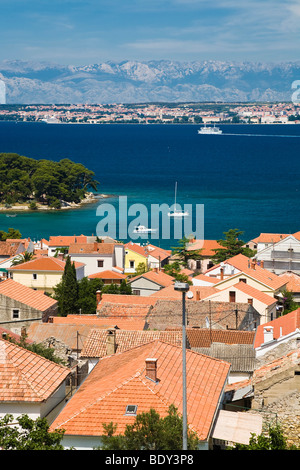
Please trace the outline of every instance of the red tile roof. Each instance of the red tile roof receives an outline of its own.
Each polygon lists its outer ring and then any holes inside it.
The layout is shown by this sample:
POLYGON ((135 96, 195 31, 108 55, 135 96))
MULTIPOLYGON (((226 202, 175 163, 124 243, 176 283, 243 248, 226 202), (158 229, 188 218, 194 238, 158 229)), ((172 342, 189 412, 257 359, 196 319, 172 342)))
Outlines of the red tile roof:
POLYGON ((87 237, 83 235, 77 236, 73 235, 75 236, 50 236, 49 242, 45 241, 47 242, 49 247, 53 246, 57 246, 68 247, 70 244, 75 243, 86 243, 87 241, 87 237))
POLYGON ((134 281, 140 278, 144 278, 157 284, 164 287, 170 286, 174 284, 175 278, 161 271, 158 271, 158 272, 150 270, 150 271, 134 277, 129 280, 128 283, 130 284, 134 281))
POLYGON ((0 282, 0 295, 2 295, 41 311, 45 311, 51 307, 57 305, 57 301, 38 290, 34 290, 15 281, 11 279, 7 279, 7 280, 0 282))
POLYGON ((12 243, 7 242, 9 241, 0 241, 0 255, 3 256, 7 256, 7 258, 11 257, 17 254, 18 248, 19 250, 20 244, 21 246, 24 244, 22 244, 19 239, 18 242, 12 243))
POLYGON ((252 242, 257 243, 276 243, 285 238, 289 236, 291 234, 287 234, 269 233, 261 233, 259 236, 251 240, 252 242))
POLYGON ((127 276, 121 273, 119 273, 115 271, 110 270, 106 270, 104 271, 98 272, 94 274, 89 275, 88 278, 93 279, 98 278, 96 279, 121 280, 126 279, 127 276))
POLYGON ((123 317, 119 315, 111 315, 103 317, 99 317, 96 315, 77 315, 73 314, 66 317, 50 317, 49 322, 57 324, 68 324, 83 325, 100 328, 106 329, 116 327, 126 330, 143 330, 145 326, 145 315, 140 316, 136 316, 132 318, 124 315, 123 317))
MULTIPOLYGON (((241 272, 251 277, 257 281, 269 287, 273 290, 276 290, 283 286, 287 283, 281 278, 279 276, 256 264, 254 268, 251 267, 251 259, 241 254, 239 254, 223 262, 227 264, 233 266, 241 272)), ((219 264, 213 267, 206 271, 206 274, 210 272, 221 265, 219 264)), ((224 281, 218 281, 221 283, 225 281, 229 277, 225 278, 224 277, 224 281)))
MULTIPOLYGON (((129 330, 115 329, 115 335, 116 349, 115 353, 117 354, 134 347, 142 345, 157 339, 165 342, 179 346, 182 346, 182 333, 178 330, 169 331, 135 330, 129 330)), ((98 329, 91 329, 84 343, 81 353, 81 357, 94 357, 99 358, 107 355, 106 342, 108 334, 108 330, 98 329)))
POLYGON ((124 245, 125 250, 126 248, 146 258, 148 257, 148 253, 145 247, 139 245, 132 242, 128 242, 128 243, 124 245))
POLYGON ((277 301, 275 298, 255 288, 244 282, 240 281, 240 282, 234 285, 233 287, 235 287, 244 293, 268 306, 275 304, 277 301))
POLYGON ((69 253, 70 255, 81 254, 92 254, 111 255, 113 254, 115 249, 116 243, 72 243, 69 247, 69 253))
POLYGON ((264 342, 264 327, 269 326, 273 326, 273 333, 274 339, 278 339, 282 336, 284 336, 294 332, 300 328, 300 308, 291 312, 276 319, 258 326, 255 340, 254 345, 255 348, 260 347, 264 342))
MULTIPOLYGON (((11 271, 35 271, 33 272, 40 271, 44 271, 63 272, 65 267, 66 262, 54 257, 40 257, 9 268, 7 268, 11 271)), ((84 265, 83 263, 75 262, 74 263, 76 269, 84 265)))
POLYGON ((223 249, 225 248, 221 245, 215 240, 201 240, 197 239, 190 243, 187 249, 188 251, 201 250, 201 255, 205 257, 211 257, 215 255, 217 253, 213 250, 219 249, 223 249))
POLYGON ((300 292, 300 275, 293 272, 287 272, 277 275, 282 279, 287 282, 286 287, 287 290, 291 292, 300 292))
MULTIPOLYGON (((212 343, 220 343, 233 345, 234 344, 246 344, 250 345, 253 344, 255 336, 255 331, 232 330, 214 329, 192 328, 187 328, 186 332, 190 347, 193 348, 206 348, 210 347, 212 343)), ((169 328, 165 331, 180 330, 181 332, 181 328, 169 328)))
MULTIPOLYGON (((220 292, 220 290, 215 288, 212 286, 190 286, 189 291, 191 293, 193 293, 193 297, 190 298, 186 296, 186 300, 198 301, 210 296, 216 293, 220 292)), ((182 300, 182 293, 174 289, 173 285, 164 288, 150 295, 151 298, 168 299, 175 299, 182 300)))
POLYGON ((18 346, 8 341, 0 340, 0 354, 1 358, 0 365, 0 402, 33 402, 40 403, 46 400, 59 388, 70 372, 67 368, 50 361, 32 352, 18 346))
MULTIPOLYGON (((112 356, 102 358, 75 394, 66 405, 60 414, 52 424, 51 429, 65 429, 65 435, 94 436, 101 436, 103 432, 103 424, 112 422, 118 424, 116 433, 124 433, 126 424, 133 424, 135 416, 126 416, 126 405, 137 405, 137 413, 147 412, 153 407, 162 417, 167 415, 169 405, 174 404, 178 411, 182 414, 182 348, 157 340, 152 342, 112 356), (158 383, 146 378, 145 362, 146 358, 157 358, 157 373, 158 383)), ((187 350, 187 413, 189 426, 198 434, 200 440, 206 441, 209 437, 230 368, 229 363, 187 350)))

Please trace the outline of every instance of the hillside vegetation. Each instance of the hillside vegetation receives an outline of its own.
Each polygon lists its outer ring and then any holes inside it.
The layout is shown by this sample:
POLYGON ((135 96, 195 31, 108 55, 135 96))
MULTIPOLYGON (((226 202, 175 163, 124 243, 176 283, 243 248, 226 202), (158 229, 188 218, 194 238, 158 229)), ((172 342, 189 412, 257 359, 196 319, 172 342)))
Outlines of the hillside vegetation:
POLYGON ((79 203, 83 199, 89 190, 97 190, 98 183, 94 178, 94 172, 88 169, 83 165, 79 163, 75 163, 68 159, 63 159, 57 162, 43 159, 37 160, 13 153, 0 153, 0 203, 8 205, 19 203, 29 203, 33 204, 38 203, 44 204, 54 208, 61 208, 61 201, 79 203))

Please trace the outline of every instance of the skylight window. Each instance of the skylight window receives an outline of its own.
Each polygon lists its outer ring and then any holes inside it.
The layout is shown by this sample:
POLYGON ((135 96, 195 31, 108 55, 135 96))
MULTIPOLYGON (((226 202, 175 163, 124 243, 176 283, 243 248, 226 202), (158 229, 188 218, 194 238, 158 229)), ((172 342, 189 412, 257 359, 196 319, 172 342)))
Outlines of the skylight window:
POLYGON ((137 409, 137 405, 128 405, 126 406, 126 410, 125 414, 128 415, 136 415, 137 409))

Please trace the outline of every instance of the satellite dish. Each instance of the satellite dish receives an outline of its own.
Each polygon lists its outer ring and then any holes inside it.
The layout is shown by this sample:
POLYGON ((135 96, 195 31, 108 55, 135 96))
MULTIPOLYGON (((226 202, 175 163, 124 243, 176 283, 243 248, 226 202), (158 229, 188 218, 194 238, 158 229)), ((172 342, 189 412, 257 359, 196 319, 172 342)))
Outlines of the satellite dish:
POLYGON ((191 299, 193 298, 193 292, 192 291, 188 291, 187 296, 190 300, 191 299))

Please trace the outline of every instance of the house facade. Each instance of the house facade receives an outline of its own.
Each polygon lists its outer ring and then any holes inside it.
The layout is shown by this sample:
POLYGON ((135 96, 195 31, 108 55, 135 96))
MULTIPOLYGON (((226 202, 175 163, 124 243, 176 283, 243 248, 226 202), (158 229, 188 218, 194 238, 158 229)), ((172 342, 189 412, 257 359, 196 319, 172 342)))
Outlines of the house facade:
POLYGON ((257 252, 255 257, 258 263, 262 264, 267 269, 276 274, 280 274, 286 271, 292 271, 300 274, 300 240, 291 235, 285 237, 276 243, 270 244, 266 247, 257 252))
MULTIPOLYGON (((54 287, 61 281, 65 266, 65 261, 52 257, 40 257, 24 263, 8 268, 8 271, 11 278, 20 283, 35 290, 45 291, 50 293, 54 293, 54 287)), ((84 264, 75 262, 75 267, 77 280, 84 278, 84 264)))
POLYGON ((103 242, 101 243, 95 242, 93 243, 82 243, 84 244, 77 243, 71 244, 69 248, 69 255, 72 261, 82 263, 85 265, 84 270, 84 275, 87 276, 92 275, 98 272, 106 271, 110 271, 114 268, 124 269, 124 245, 120 243, 109 243, 103 242))
POLYGON ((11 279, 10 279, 0 282, 0 325, 8 329, 17 334, 21 334, 21 329, 29 327, 32 322, 46 322, 49 317, 57 315, 57 301, 39 291, 35 291, 32 289, 11 279))
POLYGON ((171 276, 157 269, 155 269, 128 280, 128 284, 131 286, 132 292, 135 295, 148 296, 166 287, 171 286, 174 284, 175 279, 171 276))

